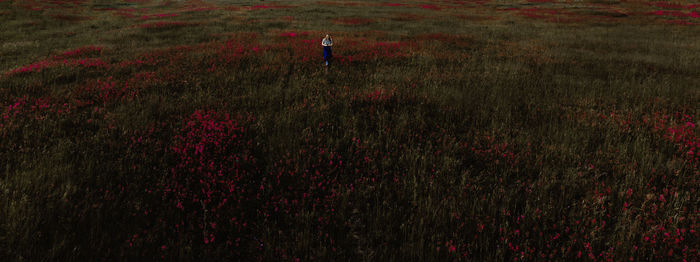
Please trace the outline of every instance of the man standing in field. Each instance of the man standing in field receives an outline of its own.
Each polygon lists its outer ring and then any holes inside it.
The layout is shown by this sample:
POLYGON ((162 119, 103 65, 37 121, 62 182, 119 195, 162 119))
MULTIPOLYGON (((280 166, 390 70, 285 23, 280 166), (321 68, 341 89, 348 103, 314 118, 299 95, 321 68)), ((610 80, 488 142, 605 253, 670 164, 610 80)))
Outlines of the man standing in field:
POLYGON ((331 46, 333 45, 332 38, 327 34, 325 38, 322 40, 323 52, 323 58, 325 62, 326 68, 328 68, 330 60, 332 59, 332 51, 331 46))

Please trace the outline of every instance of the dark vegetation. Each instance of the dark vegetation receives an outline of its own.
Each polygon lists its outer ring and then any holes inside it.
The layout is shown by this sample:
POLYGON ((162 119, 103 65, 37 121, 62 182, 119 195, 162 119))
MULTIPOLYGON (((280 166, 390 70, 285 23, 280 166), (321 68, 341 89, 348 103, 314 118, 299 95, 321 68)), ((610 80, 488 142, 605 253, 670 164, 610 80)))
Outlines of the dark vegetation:
POLYGON ((0 1, 0 256, 10 261, 115 260, 419 260, 698 261, 699 200, 700 4, 672 2, 597 1, 397 1, 270 1, 233 4, 229 1, 80 1, 0 1), (327 71, 322 65, 320 40, 327 33, 333 35, 335 60, 327 71))

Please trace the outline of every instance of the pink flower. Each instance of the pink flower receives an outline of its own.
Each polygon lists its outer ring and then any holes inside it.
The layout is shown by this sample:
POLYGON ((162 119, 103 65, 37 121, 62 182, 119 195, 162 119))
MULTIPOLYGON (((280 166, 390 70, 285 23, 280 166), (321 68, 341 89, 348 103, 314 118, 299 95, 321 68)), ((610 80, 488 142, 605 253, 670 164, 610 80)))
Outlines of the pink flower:
POLYGON ((425 9, 437 10, 441 10, 441 8, 435 5, 424 4, 419 6, 422 8, 425 9))

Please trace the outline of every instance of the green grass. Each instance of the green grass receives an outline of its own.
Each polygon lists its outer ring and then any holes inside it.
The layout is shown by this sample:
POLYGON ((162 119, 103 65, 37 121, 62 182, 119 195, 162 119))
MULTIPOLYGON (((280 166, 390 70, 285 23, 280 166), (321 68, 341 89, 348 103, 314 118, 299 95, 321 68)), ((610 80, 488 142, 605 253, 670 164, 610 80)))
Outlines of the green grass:
POLYGON ((668 7, 658 3, 600 2, 589 3, 469 1, 436 2, 402 1, 400 7, 376 1, 255 1, 233 4, 228 1, 0 1, 0 215, 0 256, 15 261, 162 259, 167 260, 465 260, 469 261, 544 260, 698 260, 699 199, 700 35, 697 14, 699 6, 668 7), (327 32, 333 36, 335 57, 330 68, 323 68, 319 43, 327 32), (650 14, 658 10, 681 12, 684 16, 650 14))

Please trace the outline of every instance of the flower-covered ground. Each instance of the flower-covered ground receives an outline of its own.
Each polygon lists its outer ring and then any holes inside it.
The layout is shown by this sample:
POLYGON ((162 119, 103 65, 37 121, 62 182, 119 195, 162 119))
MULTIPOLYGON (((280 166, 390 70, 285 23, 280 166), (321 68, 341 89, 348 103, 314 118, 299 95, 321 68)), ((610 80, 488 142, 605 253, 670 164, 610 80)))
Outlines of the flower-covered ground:
POLYGON ((310 261, 387 260, 534 261, 699 261, 700 253, 700 4, 688 2, 586 1, 306 1, 0 0, 0 235, 0 256, 10 261, 218 260, 310 261), (325 34, 332 34, 334 59, 330 68, 324 68, 320 43, 325 34))

